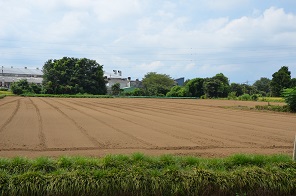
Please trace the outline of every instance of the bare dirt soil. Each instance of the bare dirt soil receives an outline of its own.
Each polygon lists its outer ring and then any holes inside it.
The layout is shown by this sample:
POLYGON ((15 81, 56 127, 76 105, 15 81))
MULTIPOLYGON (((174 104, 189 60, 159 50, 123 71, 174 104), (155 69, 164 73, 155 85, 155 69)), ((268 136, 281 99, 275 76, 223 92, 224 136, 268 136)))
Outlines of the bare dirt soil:
POLYGON ((292 114, 231 109, 224 107, 231 106, 244 106, 267 105, 263 102, 253 102, 218 100, 153 99, 134 99, 123 98, 105 99, 51 98, 6 97, 0 100, 0 157, 25 156, 29 157, 70 155, 101 156, 108 154, 128 154, 136 152, 140 152, 151 155, 169 154, 186 155, 193 155, 207 157, 221 157, 236 153, 245 153, 274 154, 283 153, 292 155, 294 138, 296 131, 296 115, 292 114))

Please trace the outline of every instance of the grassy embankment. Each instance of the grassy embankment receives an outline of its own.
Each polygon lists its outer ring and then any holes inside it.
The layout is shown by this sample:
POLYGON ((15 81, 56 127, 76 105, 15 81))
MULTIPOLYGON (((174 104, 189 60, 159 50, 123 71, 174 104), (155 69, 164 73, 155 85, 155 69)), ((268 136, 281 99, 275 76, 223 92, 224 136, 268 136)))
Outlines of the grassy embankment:
POLYGON ((165 155, 158 157, 150 157, 137 153, 130 156, 120 155, 109 155, 102 158, 62 157, 56 159, 41 157, 33 160, 24 158, 14 158, 10 159, 0 158, 0 195, 214 195, 296 195, 296 163, 292 161, 290 157, 285 155, 274 155, 270 156, 260 155, 236 155, 225 158, 212 158, 184 157, 165 155))

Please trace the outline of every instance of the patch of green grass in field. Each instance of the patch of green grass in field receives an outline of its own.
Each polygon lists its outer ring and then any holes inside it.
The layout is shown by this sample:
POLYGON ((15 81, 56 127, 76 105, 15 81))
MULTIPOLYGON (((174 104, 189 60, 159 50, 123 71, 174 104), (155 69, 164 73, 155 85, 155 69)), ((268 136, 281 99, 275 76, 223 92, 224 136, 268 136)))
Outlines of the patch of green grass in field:
POLYGON ((285 99, 281 97, 260 97, 259 96, 258 101, 267 102, 285 102, 285 99))
POLYGON ((239 154, 224 158, 202 158, 190 156, 181 157, 179 156, 165 155, 157 157, 147 156, 140 153, 136 153, 130 156, 124 155, 108 155, 102 158, 70 157, 62 157, 55 159, 45 157, 41 157, 36 159, 28 159, 20 157, 8 159, 4 158, 0 158, 0 195, 213 195, 234 195, 238 194, 257 195, 296 195, 296 163, 292 161, 290 157, 286 155, 251 155, 239 154))
POLYGON ((283 112, 292 112, 289 106, 287 105, 280 106, 278 105, 272 105, 268 104, 270 105, 256 105, 254 109, 259 110, 268 111, 283 112))
POLYGON ((0 91, 0 97, 1 95, 10 96, 14 96, 14 94, 10 91, 0 91))

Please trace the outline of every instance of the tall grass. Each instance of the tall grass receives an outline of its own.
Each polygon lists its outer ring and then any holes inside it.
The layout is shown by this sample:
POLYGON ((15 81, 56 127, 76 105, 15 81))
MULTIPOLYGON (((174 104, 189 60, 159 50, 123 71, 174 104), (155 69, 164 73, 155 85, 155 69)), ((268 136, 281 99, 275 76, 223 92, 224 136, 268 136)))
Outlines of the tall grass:
POLYGON ((156 157, 147 156, 137 153, 130 156, 122 155, 108 155, 102 158, 68 157, 62 157, 55 159, 45 157, 41 157, 36 159, 29 159, 18 157, 10 159, 0 158, 0 195, 213 195, 234 195, 238 194, 257 195, 296 195, 296 163, 291 161, 291 157, 284 155, 274 155, 270 156, 260 155, 236 155, 225 158, 220 158, 210 159, 194 157, 182 157, 167 155, 156 157))

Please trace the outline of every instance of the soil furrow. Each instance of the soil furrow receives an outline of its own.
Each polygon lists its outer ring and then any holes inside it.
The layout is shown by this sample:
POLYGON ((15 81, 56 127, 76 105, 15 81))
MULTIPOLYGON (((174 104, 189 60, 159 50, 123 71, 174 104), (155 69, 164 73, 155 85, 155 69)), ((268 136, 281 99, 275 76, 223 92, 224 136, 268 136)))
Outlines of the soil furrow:
POLYGON ((87 130, 86 130, 78 124, 75 120, 71 118, 61 110, 52 104, 47 101, 46 101, 43 99, 41 99, 42 101, 46 103, 52 107, 57 111, 60 113, 72 122, 73 122, 73 123, 81 132, 81 133, 91 141, 93 145, 100 147, 104 147, 104 145, 100 143, 94 138, 87 133, 87 130))
POLYGON ((45 135, 43 131, 43 123, 39 108, 38 107, 30 97, 29 99, 34 107, 37 115, 38 121, 38 127, 39 131, 38 129, 39 133, 38 131, 38 137, 40 141, 40 147, 41 149, 45 149, 47 148, 46 143, 46 139, 45 135))
MULTIPOLYGON (((219 125, 218 123, 210 120, 210 118, 200 118, 198 119, 194 118, 188 114, 185 113, 186 117, 176 114, 169 112, 165 112, 161 110, 155 109, 148 109, 144 107, 136 112, 144 113, 148 115, 153 116, 157 115, 159 118, 159 120, 156 119, 153 121, 162 122, 168 125, 172 125, 180 129, 184 129, 184 125, 183 126, 179 126, 184 123, 195 124, 203 131, 198 132, 200 134, 206 136, 206 138, 212 138, 210 139, 202 139, 206 140, 210 140, 212 142, 216 142, 221 144, 221 141, 225 141, 223 143, 224 145, 229 143, 234 144, 240 145, 246 141, 246 138, 239 139, 236 132, 229 132, 227 128, 233 130, 233 127, 237 127, 241 129, 251 129, 251 127, 244 127, 233 125, 233 121, 231 125, 219 121, 219 125), (166 120, 167 117, 169 119, 177 117, 178 115, 179 121, 174 122, 170 122, 170 120, 166 120), (221 127, 221 125, 226 125, 228 128, 221 127), (147 112, 147 110, 154 112, 154 114, 147 112), (235 138, 234 140, 229 136, 233 136, 235 138), (207 133, 203 130, 209 130, 207 133), (162 113, 165 116, 161 116, 162 113)), ((126 111, 130 111, 134 110, 135 106, 125 106, 126 111)), ((196 127, 194 130, 187 129, 185 130, 192 133, 196 133, 196 127)), ((121 107, 117 104, 116 110, 112 105, 109 106, 115 111, 121 107)), ((264 138, 259 137, 255 139, 261 143, 264 138)), ((102 108, 108 104, 104 103, 97 106, 102 108)), ((246 132, 246 137, 251 137, 250 133, 246 132)), ((92 104, 99 105, 98 103, 92 101, 92 104)), ((253 140, 252 145, 257 145, 253 140)), ((190 128, 188 125, 186 127, 190 128)), ((267 137, 272 137, 271 135, 267 137)), ((285 140, 281 142, 286 142, 285 140)))
MULTIPOLYGON (((93 116, 88 114, 89 113, 84 112, 81 110, 79 110, 75 108, 74 107, 60 102, 60 104, 62 104, 68 107, 70 107, 74 110, 76 110, 85 115, 96 120, 105 125, 116 131, 125 135, 133 139, 134 140, 138 141, 144 144, 145 145, 152 147, 151 146, 155 147, 152 144, 145 141, 141 139, 136 137, 133 135, 121 130, 118 128, 97 118, 93 116)), ((77 103, 76 103, 71 105, 79 105, 80 107, 81 105, 77 103)), ((87 107, 90 109, 93 109, 91 108, 87 107)), ((83 106, 81 107, 84 107, 86 106, 83 106)))
MULTIPOLYGON (((181 111, 182 110, 176 110, 177 112, 173 114, 171 113, 172 109, 168 109, 168 108, 164 109, 148 106, 142 106, 134 105, 131 107, 127 106, 125 106, 130 108, 129 110, 136 108, 140 110, 152 111, 163 114, 177 116, 186 115, 186 118, 184 118, 184 122, 185 121, 189 119, 197 121, 196 122, 196 123, 201 120, 204 124, 206 122, 212 124, 211 127, 215 124, 219 123, 219 127, 222 125, 228 126, 231 130, 232 128, 230 127, 235 127, 239 129, 241 128, 246 129, 246 128, 252 130, 260 130, 261 133, 267 132, 269 134, 272 129, 272 133, 277 137, 281 137, 282 135, 281 133, 283 130, 288 131, 290 131, 283 128, 279 129, 274 127, 275 126, 266 126, 261 123, 260 126, 256 125, 253 121, 248 119, 240 120, 238 121, 232 118, 226 118, 225 120, 225 115, 218 112, 216 112, 220 115, 215 118, 214 119, 215 113, 214 115, 215 111, 206 116, 200 112, 197 112, 189 114, 181 111), (262 130, 264 128, 264 129, 268 128, 270 130, 262 130), (253 123, 248 123, 251 122, 253 123)), ((293 126, 289 126, 290 129, 293 129, 293 126)), ((291 130, 292 133, 296 130, 291 130)), ((232 133, 235 134, 237 133, 232 133)), ((248 133, 247 136, 249 135, 248 133)))
MULTIPOLYGON (((177 128, 180 130, 187 132, 195 133, 196 135, 196 130, 193 131, 189 129, 184 130, 184 127, 176 125, 177 124, 167 123, 164 121, 170 121, 167 118, 158 116, 159 120, 154 118, 155 119, 151 119, 147 118, 141 116, 141 112, 142 114, 146 114, 150 116, 155 117, 155 115, 147 113, 142 110, 137 112, 136 116, 126 112, 124 111, 132 111, 134 110, 130 107, 125 110, 121 111, 120 111, 117 109, 121 107, 116 107, 116 110, 115 108, 111 106, 110 108, 100 105, 99 108, 103 108, 111 111, 111 107, 113 112, 114 111, 115 111, 122 114, 126 114, 136 118, 141 118, 147 120, 151 123, 151 122, 155 123, 156 122, 163 125, 170 127, 171 128, 167 131, 161 131, 161 132, 169 135, 173 137, 178 138, 179 136, 172 134, 172 130, 177 128)), ((201 141, 193 142, 200 145, 204 143, 211 142, 222 145, 224 145, 224 143, 220 140, 214 139, 218 137, 211 137, 210 134, 199 132, 199 135, 194 137, 195 138, 188 138, 192 136, 192 135, 187 136, 189 137, 181 136, 180 137, 180 138, 191 141, 191 142, 198 139, 200 140, 204 140, 205 141, 201 141), (207 137, 200 138, 201 135, 205 135, 207 137)), ((79 102, 85 104, 83 105, 85 108, 85 105, 90 105, 88 104, 83 102, 79 102)), ((151 128, 151 126, 147 126, 145 127, 151 128)), ((208 129, 208 127, 204 127, 204 128, 208 129)), ((157 131, 159 131, 160 130, 154 129, 157 131)), ((96 111, 100 111, 102 110, 98 110, 96 111)), ((127 119, 129 118, 125 118, 123 119, 127 119)), ((129 121, 131 120, 126 120, 129 121)), ((184 134, 187 135, 189 134, 184 134)))
POLYGON ((0 100, 0 157, 6 157, 25 156, 30 157, 47 156, 56 157, 65 155, 72 156, 104 156, 108 154, 129 154, 137 152, 152 155, 172 154, 179 155, 188 155, 212 157, 221 157, 239 153, 262 154, 292 154, 296 128, 296 116, 291 114, 274 113, 225 109, 224 106, 251 106, 257 104, 256 102, 241 102, 217 100, 147 99, 131 99, 117 98, 113 99, 65 98, 6 97, 0 100))
POLYGON ((0 107, 2 106, 6 106, 4 105, 15 102, 20 100, 21 99, 23 98, 17 98, 19 99, 15 99, 11 101, 7 101, 1 104, 0 103, 0 107))
MULTIPOLYGON (((140 122, 142 123, 138 123, 139 120, 136 119, 139 118, 139 115, 133 115, 127 112, 121 110, 120 112, 117 108, 112 108, 113 116, 114 116, 127 122, 140 126, 144 128, 147 128, 156 132, 160 133, 165 134, 173 138, 185 140, 192 143, 197 144, 201 144, 198 142, 193 141, 193 139, 186 137, 185 137, 178 135, 173 134, 171 131, 160 130, 151 126, 151 119, 148 119, 150 125, 145 125, 144 124, 141 120, 140 122), (120 114, 124 114, 134 117, 132 118, 122 117, 118 115, 114 115, 114 111, 118 112, 120 114), (130 120, 133 119, 135 120, 130 120)), ((95 108, 84 105, 84 107, 88 107, 90 109, 97 111, 99 111, 108 115, 110 115, 110 112, 94 109, 95 108)), ((102 106, 100 107, 108 110, 111 111, 110 108, 108 108, 102 106)), ((141 118, 147 121, 147 118, 141 118)), ((154 124, 156 121, 153 120, 154 124)), ((172 128, 173 128, 173 126, 169 126, 172 128)), ((145 123, 147 124, 147 122, 145 123)))
POLYGON ((18 99, 17 102, 16 107, 12 113, 2 126, 0 128, 0 132, 3 132, 7 126, 12 120, 18 111, 20 106, 20 99, 18 99))

